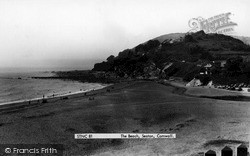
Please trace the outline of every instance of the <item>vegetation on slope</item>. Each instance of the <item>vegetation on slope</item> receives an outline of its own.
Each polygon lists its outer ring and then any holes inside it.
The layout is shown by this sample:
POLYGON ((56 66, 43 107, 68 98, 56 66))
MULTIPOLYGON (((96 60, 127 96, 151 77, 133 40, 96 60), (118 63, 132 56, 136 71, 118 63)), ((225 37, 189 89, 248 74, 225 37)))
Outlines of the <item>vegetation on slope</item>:
POLYGON ((246 61, 250 55, 250 46, 245 44, 240 40, 232 37, 220 34, 206 34, 202 31, 195 33, 187 34, 183 37, 172 39, 167 39, 161 42, 158 40, 150 40, 147 42, 139 45, 132 49, 127 49, 119 53, 116 57, 112 55, 107 58, 107 60, 96 64, 92 70, 93 71, 98 71, 111 72, 115 74, 119 77, 127 77, 134 78, 142 76, 142 77, 147 78, 151 77, 166 78, 172 76, 181 77, 185 80, 188 81, 198 75, 205 63, 211 63, 214 65, 214 61, 223 60, 227 62, 227 66, 222 70, 219 66, 213 66, 212 70, 213 76, 211 76, 212 79, 216 78, 218 82, 224 77, 228 79, 235 79, 235 75, 247 77, 250 70, 249 62, 246 61), (170 63, 174 63, 170 67, 165 70, 163 70, 165 66, 170 63))

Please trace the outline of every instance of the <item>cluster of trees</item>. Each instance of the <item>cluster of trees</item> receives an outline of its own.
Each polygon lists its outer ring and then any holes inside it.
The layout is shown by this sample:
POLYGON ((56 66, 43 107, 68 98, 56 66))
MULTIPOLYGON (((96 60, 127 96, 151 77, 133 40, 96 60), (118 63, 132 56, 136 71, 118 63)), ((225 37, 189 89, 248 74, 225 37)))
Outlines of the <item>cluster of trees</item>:
POLYGON ((187 42, 192 42, 196 43, 197 42, 192 35, 188 34, 186 36, 185 34, 184 41, 187 42))
POLYGON ((139 44, 139 45, 135 47, 135 52, 147 52, 157 47, 161 44, 158 40, 150 40, 145 44, 139 44))
POLYGON ((207 60, 211 61, 214 60, 214 56, 210 53, 205 48, 195 44, 191 44, 193 45, 189 45, 188 48, 188 53, 195 58, 202 60, 207 60))
POLYGON ((225 67, 226 71, 226 74, 229 76, 237 76, 243 74, 248 74, 246 75, 250 76, 250 62, 244 62, 243 58, 239 56, 237 57, 227 59, 225 67))
POLYGON ((127 49, 119 53, 117 57, 113 56, 114 55, 109 56, 106 60, 100 63, 96 63, 94 66, 93 71, 112 71, 114 72, 121 77, 122 77, 126 74, 130 76, 135 76, 135 73, 143 73, 144 68, 148 62, 150 57, 148 53, 146 55, 146 52, 156 49, 160 44, 161 43, 157 40, 149 40, 147 43, 138 45, 135 49, 127 49))
POLYGON ((226 62, 225 67, 221 69, 220 67, 213 67, 212 72, 213 74, 211 75, 213 80, 217 83, 219 84, 223 84, 242 83, 250 83, 249 79, 250 75, 250 62, 245 62, 243 58, 239 56, 240 57, 232 57, 227 59, 226 62))

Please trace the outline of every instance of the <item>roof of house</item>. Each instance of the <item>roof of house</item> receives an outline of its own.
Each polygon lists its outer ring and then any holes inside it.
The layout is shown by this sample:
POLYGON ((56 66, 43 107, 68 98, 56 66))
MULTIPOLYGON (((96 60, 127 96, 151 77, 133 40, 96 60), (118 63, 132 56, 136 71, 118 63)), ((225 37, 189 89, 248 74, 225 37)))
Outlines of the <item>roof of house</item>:
POLYGON ((212 67, 212 65, 211 64, 207 64, 203 67, 208 68, 212 67))

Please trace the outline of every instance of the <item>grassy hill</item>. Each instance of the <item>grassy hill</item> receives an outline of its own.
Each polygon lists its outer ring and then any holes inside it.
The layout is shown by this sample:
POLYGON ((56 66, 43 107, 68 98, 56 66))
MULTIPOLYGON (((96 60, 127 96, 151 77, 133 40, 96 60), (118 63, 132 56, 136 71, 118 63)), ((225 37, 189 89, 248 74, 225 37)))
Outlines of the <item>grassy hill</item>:
MULTIPOLYGON (((161 36, 140 44, 132 49, 127 49, 119 53, 118 56, 109 56, 106 61, 96 64, 92 70, 93 71, 101 71, 114 73, 118 77, 127 77, 134 78, 138 77, 149 78, 151 77, 164 78, 171 76, 177 76, 189 80, 196 76, 203 67, 205 63, 212 63, 214 66, 214 62, 223 60, 226 61, 236 59, 240 57, 240 71, 248 71, 246 63, 249 57, 250 61, 250 46, 246 44, 242 41, 233 37, 220 34, 207 34, 200 30, 199 32, 187 34, 179 33, 170 34, 161 36), (170 67, 166 69, 165 68, 169 63, 173 63, 170 67)), ((220 68, 216 69, 213 69, 215 73, 221 73, 220 68)), ((232 74, 229 68, 223 74, 232 74)), ((231 65, 229 61, 227 67, 231 65)))
POLYGON ((172 33, 164 35, 154 38, 153 40, 157 40, 162 43, 163 41, 168 40, 179 40, 181 38, 185 37, 185 33, 172 33))

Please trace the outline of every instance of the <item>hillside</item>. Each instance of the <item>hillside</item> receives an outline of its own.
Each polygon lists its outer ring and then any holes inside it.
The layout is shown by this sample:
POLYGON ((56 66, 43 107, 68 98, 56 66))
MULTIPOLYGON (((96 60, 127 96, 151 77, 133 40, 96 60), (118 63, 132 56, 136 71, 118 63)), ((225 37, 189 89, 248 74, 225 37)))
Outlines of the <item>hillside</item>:
MULTIPOLYGON (((241 65, 240 70, 243 71, 248 71, 248 60, 250 60, 250 46, 246 44, 242 41, 233 37, 220 34, 206 34, 202 31, 200 31, 195 33, 187 34, 178 33, 160 36, 142 44, 140 44, 132 49, 127 49, 119 53, 118 56, 109 56, 106 61, 100 63, 96 63, 92 71, 102 71, 111 74, 115 77, 128 78, 148 78, 152 79, 159 78, 166 78, 171 76, 175 76, 183 78, 188 81, 194 77, 203 69, 205 64, 213 64, 214 70, 215 73, 221 70, 217 65, 222 61, 227 61, 227 66, 230 58, 232 62, 240 60, 241 65), (216 65, 218 68, 215 68, 216 65)), ((230 68, 222 71, 226 74, 231 73, 230 68)), ((216 73, 213 77, 218 77, 216 73)))
POLYGON ((246 44, 250 45, 250 37, 238 36, 233 36, 233 37, 238 39, 242 41, 246 44))
POLYGON ((179 39, 184 37, 185 35, 185 33, 170 33, 172 34, 168 34, 157 37, 151 40, 157 40, 162 43, 163 41, 168 40, 179 40, 179 39))
MULTIPOLYGON (((162 43, 163 41, 167 40, 171 40, 175 41, 173 40, 178 40, 184 37, 185 37, 185 33, 172 33, 168 34, 162 35, 151 40, 157 40, 162 43)), ((250 37, 240 36, 231 36, 233 37, 240 40, 245 43, 245 44, 250 45, 250 37)))

